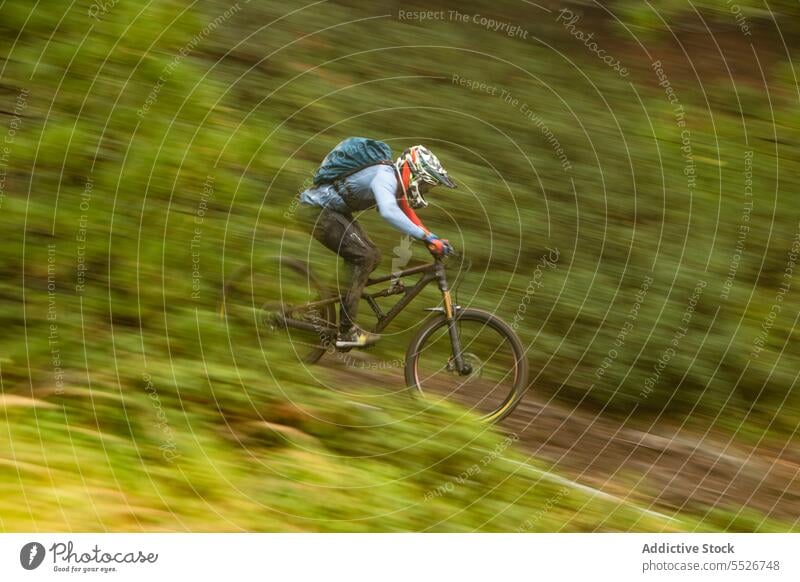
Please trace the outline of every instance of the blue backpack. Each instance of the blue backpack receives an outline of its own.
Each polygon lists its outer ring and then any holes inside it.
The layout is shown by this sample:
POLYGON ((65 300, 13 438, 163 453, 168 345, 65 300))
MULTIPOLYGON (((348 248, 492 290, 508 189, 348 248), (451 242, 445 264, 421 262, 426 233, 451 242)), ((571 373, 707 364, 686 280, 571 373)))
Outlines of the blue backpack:
POLYGON ((342 179, 367 167, 379 164, 393 165, 391 148, 385 143, 381 141, 358 137, 351 137, 342 141, 326 156, 313 177, 314 185, 328 184, 342 179))

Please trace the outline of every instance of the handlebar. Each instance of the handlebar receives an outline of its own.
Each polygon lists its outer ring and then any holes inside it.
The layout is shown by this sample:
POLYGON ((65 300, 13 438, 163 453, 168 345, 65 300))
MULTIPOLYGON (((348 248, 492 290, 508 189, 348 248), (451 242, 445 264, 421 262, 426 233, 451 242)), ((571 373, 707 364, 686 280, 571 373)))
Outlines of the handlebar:
POLYGON ((449 254, 445 255, 433 255, 435 262, 439 263, 443 263, 452 258, 463 258, 463 253, 455 249, 453 249, 449 254))

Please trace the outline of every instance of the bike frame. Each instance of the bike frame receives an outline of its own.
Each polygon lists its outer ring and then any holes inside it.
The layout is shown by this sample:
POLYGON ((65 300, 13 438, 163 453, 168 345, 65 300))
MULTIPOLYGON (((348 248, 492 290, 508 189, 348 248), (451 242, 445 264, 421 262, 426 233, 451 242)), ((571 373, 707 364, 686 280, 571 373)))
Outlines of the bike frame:
MULTIPOLYGON (((454 361, 458 370, 465 374, 467 367, 463 361, 461 346, 455 319, 455 312, 447 279, 445 267, 442 259, 437 258, 434 262, 416 266, 391 274, 369 279, 364 288, 395 280, 393 286, 376 293, 363 293, 362 297, 369 305, 378 320, 371 331, 378 333, 384 330, 398 314, 406 308, 430 282, 436 281, 442 294, 443 308, 427 308, 431 311, 441 311, 447 320, 453 352, 454 361), (376 302, 376 298, 386 297, 403 293, 402 298, 391 307, 385 314, 376 302), (400 283, 400 279, 422 273, 421 278, 410 288, 400 283)), ((290 328, 319 333, 319 325, 290 317, 297 312, 305 312, 341 302, 344 296, 333 297, 305 304, 288 310, 283 313, 283 324, 290 328)))

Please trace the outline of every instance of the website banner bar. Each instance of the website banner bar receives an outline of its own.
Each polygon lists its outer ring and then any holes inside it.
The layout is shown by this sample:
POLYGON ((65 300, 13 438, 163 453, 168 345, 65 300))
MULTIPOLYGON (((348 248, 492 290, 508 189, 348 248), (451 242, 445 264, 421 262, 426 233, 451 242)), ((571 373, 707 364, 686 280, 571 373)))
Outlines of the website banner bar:
POLYGON ((267 579, 346 581, 470 580, 563 578, 619 581, 675 578, 681 580, 800 580, 800 536, 792 534, 424 534, 8 534, 0 535, 0 580, 96 579, 119 580, 165 579, 169 576, 196 575, 206 579, 223 576, 231 580, 251 579, 256 574, 267 579))

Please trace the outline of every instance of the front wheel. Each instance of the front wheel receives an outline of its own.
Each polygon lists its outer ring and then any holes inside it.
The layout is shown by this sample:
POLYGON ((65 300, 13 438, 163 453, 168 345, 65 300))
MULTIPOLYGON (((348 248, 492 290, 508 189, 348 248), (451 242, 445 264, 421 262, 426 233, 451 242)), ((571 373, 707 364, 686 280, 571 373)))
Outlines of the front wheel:
POLYGON ((407 384, 414 392, 434 400, 451 400, 479 414, 482 420, 496 423, 512 412, 524 394, 528 380, 528 365, 524 348, 519 338, 509 325, 490 313, 475 309, 457 310, 455 322, 460 340, 462 358, 465 365, 460 369, 456 366, 447 319, 442 315, 427 322, 411 342, 406 356, 405 375, 407 384))

